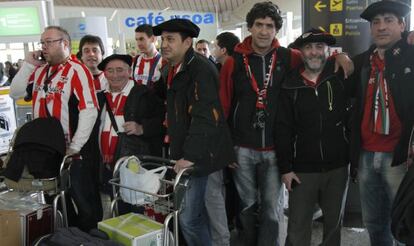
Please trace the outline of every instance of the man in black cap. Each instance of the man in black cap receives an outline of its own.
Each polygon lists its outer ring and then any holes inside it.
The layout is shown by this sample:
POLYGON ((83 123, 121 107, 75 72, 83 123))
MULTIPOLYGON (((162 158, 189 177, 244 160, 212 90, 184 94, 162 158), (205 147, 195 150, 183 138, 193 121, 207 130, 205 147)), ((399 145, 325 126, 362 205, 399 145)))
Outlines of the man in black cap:
POLYGON ((121 157, 125 155, 140 154, 151 154, 153 149, 151 144, 153 138, 159 137, 162 133, 163 128, 162 124, 165 112, 162 103, 155 99, 144 85, 139 85, 130 79, 132 59, 130 55, 123 55, 115 54, 106 58, 98 65, 98 69, 103 71, 108 81, 107 87, 102 91, 97 94, 100 107, 99 121, 99 145, 104 169, 106 174, 112 173, 116 161, 121 157), (131 141, 124 142, 134 146, 118 146, 121 137, 125 138, 127 136, 131 141), (120 136, 120 134, 125 134, 126 136, 120 136))
POLYGON ((397 1, 383 1, 370 4, 360 16, 370 22, 372 38, 374 45, 354 59, 356 70, 353 78, 356 83, 356 102, 351 141, 351 169, 354 176, 358 168, 358 175, 363 221, 369 232, 371 245, 393 245, 393 239, 390 229, 390 216, 391 206, 398 188, 407 168, 406 164, 410 132, 414 119, 413 111, 414 107, 414 48, 408 45, 401 35, 405 28, 404 18, 410 11, 410 6, 397 1))
POLYGON ((310 29, 295 40, 294 46, 300 50, 303 58, 303 65, 293 71, 282 84, 282 89, 279 95, 278 114, 276 121, 276 151, 279 169, 282 176, 282 181, 286 186, 289 192, 289 218, 286 245, 293 246, 302 246, 311 245, 312 219, 315 204, 318 203, 324 216, 324 236, 321 245, 340 246, 342 215, 348 177, 348 146, 345 134, 346 130, 346 116, 350 83, 344 83, 343 76, 334 73, 334 61, 328 60, 329 46, 335 44, 336 40, 331 34, 315 29, 310 29))
POLYGON ((189 20, 181 19, 172 19, 154 27, 153 30, 155 35, 161 35, 161 53, 163 58, 167 59, 169 65, 164 68, 161 76, 167 90, 167 132, 170 144, 170 158, 177 160, 174 168, 177 173, 186 168, 193 168, 179 216, 180 227, 189 246, 198 245, 211 245, 211 241, 205 205, 205 193, 208 175, 221 169, 234 161, 231 139, 223 114, 218 95, 219 82, 217 70, 213 64, 199 54, 195 53, 192 47, 193 39, 199 35, 199 28, 189 20))

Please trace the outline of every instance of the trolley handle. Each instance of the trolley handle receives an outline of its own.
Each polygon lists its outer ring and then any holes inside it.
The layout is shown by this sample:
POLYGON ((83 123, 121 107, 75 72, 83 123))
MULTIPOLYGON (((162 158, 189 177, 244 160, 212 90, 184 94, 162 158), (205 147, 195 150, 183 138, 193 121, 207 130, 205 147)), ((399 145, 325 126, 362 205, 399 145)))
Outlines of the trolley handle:
POLYGON ((171 166, 175 165, 176 161, 177 160, 173 160, 165 158, 155 156, 145 155, 138 155, 137 158, 142 161, 151 161, 159 163, 164 163, 171 166))
POLYGON ((75 157, 80 157, 80 154, 76 153, 68 155, 65 155, 63 158, 62 163, 61 161, 59 172, 60 176, 64 175, 64 171, 69 170, 71 170, 70 169, 72 162, 68 160, 70 160, 75 157))

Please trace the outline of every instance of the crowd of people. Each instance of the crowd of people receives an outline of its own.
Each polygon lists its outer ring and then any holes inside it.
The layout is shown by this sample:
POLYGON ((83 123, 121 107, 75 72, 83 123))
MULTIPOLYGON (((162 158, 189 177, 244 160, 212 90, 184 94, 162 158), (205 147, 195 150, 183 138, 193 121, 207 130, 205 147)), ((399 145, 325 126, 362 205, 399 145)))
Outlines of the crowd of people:
MULTIPOLYGON (((368 230, 371 245, 393 245, 395 239, 391 233, 391 211, 394 198, 410 163, 407 158, 412 158, 410 137, 414 121, 414 60, 414 49, 404 37, 405 17, 411 11, 408 5, 394 1, 381 1, 369 5, 360 16, 370 23, 373 44, 367 51, 351 59, 344 53, 329 55, 329 47, 337 42, 332 35, 317 29, 306 30, 289 48, 282 47, 275 36, 284 24, 278 6, 271 2, 258 2, 247 12, 246 21, 250 35, 241 42, 233 33, 225 32, 218 35, 210 53, 210 42, 201 39, 194 44, 193 40, 199 36, 200 28, 188 19, 171 19, 156 26, 140 25, 135 30, 135 37, 140 54, 135 57, 116 53, 105 58, 105 48, 100 37, 88 35, 81 38, 78 57, 71 55, 71 40, 67 31, 58 26, 48 26, 40 37, 41 50, 28 53, 22 66, 12 81, 10 95, 15 98, 25 96, 33 101, 33 117, 54 117, 62 123, 67 144, 67 154, 81 153, 96 186, 105 187, 117 159, 124 155, 143 154, 166 157, 176 160, 175 172, 191 167, 192 171, 179 214, 180 229, 188 246, 230 245, 230 228, 235 228, 241 245, 310 245, 313 213, 316 203, 322 208, 324 228, 322 245, 340 245, 342 221, 349 179, 357 180, 360 189, 363 221, 368 230), (286 242, 281 242, 279 235, 283 221, 283 183, 289 192, 289 216, 286 242), (161 39, 160 51, 154 46, 159 35, 161 39), (235 188, 227 189, 232 183, 235 188)), ((103 218, 90 218, 97 222, 103 218)))
POLYGON ((23 60, 22 59, 18 59, 20 60, 16 63, 13 63, 9 61, 3 62, 5 63, 0 62, 0 86, 9 86, 15 75, 19 69, 22 64, 23 60))

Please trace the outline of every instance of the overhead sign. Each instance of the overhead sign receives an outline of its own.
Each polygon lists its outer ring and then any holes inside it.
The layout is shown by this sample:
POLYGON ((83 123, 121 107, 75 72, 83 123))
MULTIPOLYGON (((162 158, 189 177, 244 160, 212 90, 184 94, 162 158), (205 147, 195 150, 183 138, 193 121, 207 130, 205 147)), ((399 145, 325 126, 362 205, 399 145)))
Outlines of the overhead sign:
POLYGON ((215 24, 215 19, 213 13, 187 13, 180 15, 174 14, 176 15, 165 16, 160 13, 152 12, 148 12, 148 14, 143 16, 133 17, 134 16, 129 16, 125 18, 124 22, 127 27, 135 27, 143 24, 156 25, 160 24, 165 21, 172 19, 178 18, 191 20, 194 23, 198 25, 201 24, 211 24, 209 25, 215 24))
POLYGON ((0 2, 0 39, 2 43, 13 42, 38 42, 43 29, 48 25, 48 17, 50 5, 50 1, 11 1, 9 2, 0 2))
POLYGON ((34 7, 23 7, 21 8, 0 8, 0 36, 7 36, 30 35, 37 35, 41 33, 41 28, 38 10, 38 8, 34 7))
POLYGON ((72 40, 72 52, 75 53, 78 51, 80 39, 87 34, 99 36, 103 40, 106 51, 104 52, 108 55, 108 49, 106 41, 108 37, 107 21, 106 17, 90 16, 92 17, 79 17, 63 18, 59 19, 59 25, 68 31, 72 40))
MULTIPOLYGON (((368 5, 378 1, 379 0, 303 0, 304 20, 303 26, 305 31, 311 28, 318 28, 322 30, 330 32, 337 40, 336 46, 341 47, 343 51, 347 52, 352 56, 361 53, 369 48, 371 41, 369 23, 361 18, 360 15, 368 5)), ((410 5, 411 0, 404 0, 410 5)))

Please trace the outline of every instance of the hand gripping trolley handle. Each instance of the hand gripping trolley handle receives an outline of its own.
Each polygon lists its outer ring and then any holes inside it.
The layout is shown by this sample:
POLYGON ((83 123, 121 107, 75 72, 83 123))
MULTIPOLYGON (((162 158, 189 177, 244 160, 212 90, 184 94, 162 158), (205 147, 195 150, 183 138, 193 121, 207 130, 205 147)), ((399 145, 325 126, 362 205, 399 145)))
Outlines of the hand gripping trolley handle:
POLYGON ((121 165, 131 156, 122 157, 116 162, 113 173, 113 178, 107 182, 112 185, 113 193, 113 199, 111 203, 111 210, 112 216, 118 216, 118 202, 122 200, 120 193, 120 189, 122 188, 131 192, 131 197, 138 193, 141 194, 145 194, 145 208, 154 211, 160 211, 167 214, 164 220, 163 233, 163 246, 169 246, 171 237, 169 227, 171 221, 173 221, 172 225, 174 246, 179 246, 178 215, 182 199, 183 199, 185 193, 192 168, 183 169, 175 175, 172 175, 175 173, 173 167, 176 161, 158 157, 142 155, 137 157, 141 161, 140 165, 148 170, 162 166, 166 166, 167 170, 166 176, 160 180, 161 185, 158 193, 153 193, 138 189, 135 187, 131 187, 121 184, 120 179, 120 171, 121 165))

